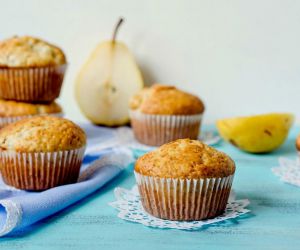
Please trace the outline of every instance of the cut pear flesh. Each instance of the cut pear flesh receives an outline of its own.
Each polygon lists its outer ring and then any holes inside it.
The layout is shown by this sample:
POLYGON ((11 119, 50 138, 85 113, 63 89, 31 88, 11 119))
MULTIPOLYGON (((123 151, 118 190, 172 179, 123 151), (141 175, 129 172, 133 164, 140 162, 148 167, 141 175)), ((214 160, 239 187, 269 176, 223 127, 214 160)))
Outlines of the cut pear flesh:
POLYGON ((108 41, 100 44, 92 54, 90 58, 79 73, 76 83, 76 97, 81 110, 93 123, 106 125, 110 126, 121 125, 128 122, 128 104, 130 97, 143 88, 143 80, 138 67, 133 57, 124 43, 108 41))

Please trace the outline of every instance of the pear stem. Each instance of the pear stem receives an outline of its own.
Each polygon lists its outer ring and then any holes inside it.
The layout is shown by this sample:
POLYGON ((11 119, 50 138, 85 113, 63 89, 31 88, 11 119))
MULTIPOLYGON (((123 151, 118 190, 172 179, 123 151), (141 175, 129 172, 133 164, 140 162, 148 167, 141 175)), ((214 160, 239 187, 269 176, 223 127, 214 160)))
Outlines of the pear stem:
POLYGON ((113 43, 117 40, 116 39, 118 32, 119 28, 124 21, 124 20, 121 16, 121 19, 120 17, 116 25, 113 33, 112 41, 113 43))

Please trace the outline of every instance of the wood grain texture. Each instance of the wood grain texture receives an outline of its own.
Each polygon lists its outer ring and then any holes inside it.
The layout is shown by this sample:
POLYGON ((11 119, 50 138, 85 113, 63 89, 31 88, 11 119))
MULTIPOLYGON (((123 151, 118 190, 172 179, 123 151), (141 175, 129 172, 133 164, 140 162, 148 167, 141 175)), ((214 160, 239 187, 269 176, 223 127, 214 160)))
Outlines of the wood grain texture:
POLYGON ((117 186, 131 188, 135 182, 132 172, 132 166, 126 170, 119 176, 93 195, 24 231, 12 236, 0 239, 0 249, 7 250, 29 249, 33 250, 42 249, 123 249, 127 250, 138 249, 148 250, 159 249, 278 249, 300 249, 300 188, 285 184, 271 172, 271 168, 277 165, 279 155, 293 158, 297 157, 294 145, 295 138, 299 129, 294 129, 282 148, 271 154, 254 155, 241 152, 225 142, 220 143, 217 148, 229 154, 236 162, 237 170, 233 186, 238 198, 248 198, 251 202, 250 207, 251 213, 242 217, 207 227, 201 230, 192 232, 173 230, 165 230, 149 228, 142 225, 123 221, 117 217, 117 211, 106 204, 114 200, 113 189, 117 186))

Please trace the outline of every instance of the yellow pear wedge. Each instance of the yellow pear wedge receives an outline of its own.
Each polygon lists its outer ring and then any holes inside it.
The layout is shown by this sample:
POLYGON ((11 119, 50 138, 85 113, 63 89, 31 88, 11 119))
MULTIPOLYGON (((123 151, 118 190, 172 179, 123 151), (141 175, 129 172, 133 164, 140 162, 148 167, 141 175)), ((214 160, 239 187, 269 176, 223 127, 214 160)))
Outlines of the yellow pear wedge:
POLYGON ((287 113, 272 113, 268 114, 258 115, 254 116, 242 117, 218 120, 216 124, 219 132, 223 139, 229 142, 233 145, 245 151, 253 153, 263 153, 270 152, 274 150, 280 146, 285 140, 288 134, 289 130, 292 125, 294 120, 294 115, 287 113))
POLYGON ((116 41, 117 32, 124 19, 120 19, 114 31, 112 40, 100 43, 82 68, 76 80, 75 92, 77 101, 82 112, 90 121, 96 124, 110 126, 116 126, 125 124, 129 121, 128 108, 128 104, 130 97, 143 88, 144 85, 141 73, 132 55, 126 45, 120 42, 116 41))

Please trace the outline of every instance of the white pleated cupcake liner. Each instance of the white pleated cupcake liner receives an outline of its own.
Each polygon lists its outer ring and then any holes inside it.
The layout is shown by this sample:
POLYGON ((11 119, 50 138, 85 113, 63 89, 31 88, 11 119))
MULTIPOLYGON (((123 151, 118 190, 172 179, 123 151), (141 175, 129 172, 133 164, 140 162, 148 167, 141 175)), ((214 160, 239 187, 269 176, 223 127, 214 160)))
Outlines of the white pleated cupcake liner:
POLYGON ((141 143, 153 146, 159 146, 168 142, 184 138, 197 139, 200 131, 200 127, 202 118, 202 114, 190 115, 160 115, 144 114, 138 111, 132 111, 131 109, 130 113, 131 123, 135 137, 141 143))
POLYGON ((4 117, 0 117, 0 128, 2 128, 8 125, 9 124, 28 118, 38 116, 43 116, 47 115, 51 116, 62 117, 64 116, 64 113, 60 112, 59 113, 43 114, 32 115, 16 116, 4 117))
POLYGON ((3 179, 6 184, 19 189, 30 190, 45 190, 57 186, 77 182, 82 161, 84 155, 85 147, 65 151, 49 152, 41 152, 29 153, 9 151, 0 151, 0 161, 1 165, 0 168, 3 179))
POLYGON ((233 174, 227 177, 219 178, 187 179, 159 178, 157 177, 145 176, 135 172, 135 175, 141 199, 142 205, 146 212, 156 217, 163 219, 182 221, 200 220, 212 218, 222 214, 226 207, 228 200, 233 180, 233 174))
POLYGON ((12 100, 28 102, 49 102, 55 100, 59 95, 67 66, 65 63, 64 65, 43 67, 28 67, 20 68, 0 67, 0 98, 8 100, 12 100))

